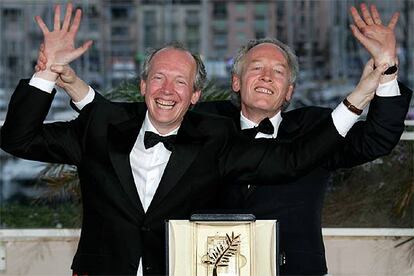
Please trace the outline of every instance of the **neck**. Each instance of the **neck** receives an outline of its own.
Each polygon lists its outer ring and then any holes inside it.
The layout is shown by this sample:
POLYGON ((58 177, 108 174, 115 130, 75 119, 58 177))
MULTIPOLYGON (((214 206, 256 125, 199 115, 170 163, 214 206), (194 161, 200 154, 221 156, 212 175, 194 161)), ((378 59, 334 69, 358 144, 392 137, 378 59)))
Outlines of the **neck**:
POLYGON ((271 118, 275 116, 280 110, 272 111, 273 112, 261 111, 254 110, 256 111, 254 111, 247 109, 242 108, 241 113, 242 111, 243 116, 244 116, 251 121, 257 124, 259 124, 263 119, 267 118, 271 118))
POLYGON ((179 127, 181 123, 180 121, 180 124, 163 124, 158 122, 154 122, 154 120, 149 115, 149 119, 154 128, 160 133, 158 134, 165 135, 171 132, 179 127))

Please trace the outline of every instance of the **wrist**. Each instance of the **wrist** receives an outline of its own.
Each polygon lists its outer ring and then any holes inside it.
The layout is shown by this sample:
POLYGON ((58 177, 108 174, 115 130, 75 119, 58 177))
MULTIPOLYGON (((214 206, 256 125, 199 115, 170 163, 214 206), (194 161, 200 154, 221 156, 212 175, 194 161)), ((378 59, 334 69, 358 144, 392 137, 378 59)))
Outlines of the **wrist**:
POLYGON ((357 115, 361 115, 363 111, 363 109, 360 109, 356 107, 347 100, 347 99, 346 97, 343 101, 343 103, 346 107, 348 110, 357 115))
POLYGON ((387 64, 391 67, 395 65, 398 65, 398 59, 396 55, 381 55, 383 56, 374 58, 374 68, 375 68, 383 64, 387 64))
POLYGON ((375 94, 369 95, 360 95, 363 93, 361 93, 356 90, 350 94, 346 97, 343 103, 347 106, 347 108, 355 113, 361 112, 362 114, 362 111, 369 103, 372 99, 374 95, 375 94), (348 101, 348 105, 344 102, 348 101), (355 108, 355 112, 351 109, 353 109, 355 108), (354 108, 350 107, 351 104, 354 108))
POLYGON ((63 82, 62 89, 63 87, 74 102, 79 102, 83 100, 88 93, 89 91, 89 86, 79 78, 77 78, 72 82, 63 82))
POLYGON ((35 73, 34 75, 39 78, 54 82, 56 82, 57 78, 58 78, 58 74, 51 71, 47 69, 46 70, 40 71, 35 73))

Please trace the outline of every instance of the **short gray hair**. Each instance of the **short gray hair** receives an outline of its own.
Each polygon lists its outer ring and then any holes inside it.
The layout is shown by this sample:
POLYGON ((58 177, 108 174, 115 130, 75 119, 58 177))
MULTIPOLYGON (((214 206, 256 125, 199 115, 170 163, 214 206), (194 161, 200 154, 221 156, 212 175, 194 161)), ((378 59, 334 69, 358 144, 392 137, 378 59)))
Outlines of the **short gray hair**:
POLYGON ((253 39, 248 41, 248 43, 241 47, 238 52, 234 60, 231 73, 240 76, 244 59, 249 50, 258 45, 264 43, 268 43, 276 45, 286 58, 290 72, 290 83, 295 83, 299 70, 298 58, 290 47, 278 40, 273 38, 264 38, 260 39, 253 39))
POLYGON ((159 48, 155 49, 148 49, 144 60, 143 67, 142 71, 140 76, 142 80, 147 80, 148 75, 150 67, 150 63, 155 54, 161 50, 166 49, 174 49, 190 53, 194 59, 196 63, 196 74, 194 79, 194 83, 193 87, 194 91, 201 90, 203 89, 207 78, 207 74, 205 68, 205 66, 201 58, 198 54, 193 53, 185 47, 182 43, 177 42, 173 42, 165 45, 159 48))

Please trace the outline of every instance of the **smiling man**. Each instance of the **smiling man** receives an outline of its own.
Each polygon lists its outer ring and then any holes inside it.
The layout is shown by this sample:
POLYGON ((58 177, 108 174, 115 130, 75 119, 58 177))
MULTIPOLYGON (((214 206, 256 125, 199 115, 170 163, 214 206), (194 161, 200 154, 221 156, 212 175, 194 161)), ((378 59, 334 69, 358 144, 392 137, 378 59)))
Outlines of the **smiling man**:
MULTIPOLYGON (((259 122, 266 117, 272 118, 280 111, 280 107, 286 102, 290 101, 293 92, 296 75, 296 71, 298 67, 296 60, 288 60, 293 64, 289 64, 285 53, 281 51, 281 47, 275 44, 263 42, 259 44, 247 52, 243 59, 239 56, 236 58, 232 77, 232 87, 235 92, 240 93, 241 100, 241 111, 244 116, 255 122, 259 122)), ((284 52, 290 51, 287 47, 284 52)))
MULTIPOLYGON (((388 154, 398 142, 404 130, 404 122, 410 103, 412 91, 397 81, 398 72, 397 67, 396 41, 394 29, 398 19, 398 13, 394 14, 388 25, 383 25, 376 7, 372 5, 370 11, 365 4, 361 4, 362 17, 354 6, 350 8, 355 25, 351 25, 351 31, 374 58, 370 66, 376 67, 385 62, 390 66, 381 78, 381 82, 371 103, 365 121, 360 121, 352 127, 346 138, 344 146, 339 148, 328 156, 323 164, 295 181, 282 183, 275 179, 279 185, 257 186, 253 185, 239 186, 232 186, 224 193, 223 201, 228 209, 236 209, 253 214, 259 219, 277 219, 280 223, 280 247, 282 263, 281 275, 324 275, 328 272, 322 233, 322 208, 330 174, 336 169, 356 166, 388 154)), ((289 47, 276 39, 268 38, 250 41, 239 50, 232 68, 232 89, 238 96, 238 102, 227 101, 200 103, 197 108, 203 111, 232 118, 241 132, 252 139, 259 138, 271 138, 283 142, 292 142, 309 133, 317 122, 331 114, 330 108, 306 107, 285 112, 285 108, 291 99, 299 69, 297 57, 289 47)), ((363 109, 350 105, 357 101, 350 94, 337 109, 348 109, 354 113, 360 113, 363 109)))
POLYGON ((194 61, 194 59, 190 53, 179 49, 167 48, 159 51, 154 55, 150 55, 151 64, 144 64, 144 70, 142 74, 142 79, 140 83, 140 91, 145 98, 145 102, 148 108, 149 118, 152 124, 155 124, 157 129, 161 134, 165 134, 179 127, 185 114, 191 105, 197 103, 200 97, 201 91, 200 83, 197 83, 194 77, 197 70, 197 65, 194 61), (177 60, 182 61, 177 64, 177 60))

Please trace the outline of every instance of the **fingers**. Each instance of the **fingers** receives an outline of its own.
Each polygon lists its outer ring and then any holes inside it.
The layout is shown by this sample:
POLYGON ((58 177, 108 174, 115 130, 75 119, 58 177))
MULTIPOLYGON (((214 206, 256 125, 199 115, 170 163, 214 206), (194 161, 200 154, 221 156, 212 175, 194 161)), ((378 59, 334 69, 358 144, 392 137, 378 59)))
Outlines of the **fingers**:
POLYGON ((372 25, 374 24, 374 20, 373 20, 369 11, 365 3, 363 3, 360 5, 362 14, 365 22, 368 25, 372 25))
POLYGON ((73 8, 73 7, 72 3, 68 3, 66 7, 66 11, 64 20, 62 28, 63 31, 69 31, 70 22, 72 14, 73 8))
POLYGON ((55 7, 54 20, 54 30, 60 30, 60 18, 61 12, 60 5, 56 5, 55 7))
POLYGON ((43 34, 45 35, 50 32, 49 31, 49 30, 44 22, 40 16, 36 16, 35 19, 43 34))
POLYGON ((388 27, 392 29, 393 31, 398 21, 399 17, 399 12, 395 12, 397 13, 394 13, 388 25, 388 27))
POLYGON ((55 73, 60 74, 66 74, 64 73, 68 74, 68 71, 70 67, 68 66, 70 65, 65 65, 53 64, 52 66, 51 64, 50 70, 55 73))
POLYGON ((78 31, 81 19, 81 17, 82 13, 80 9, 77 9, 74 17, 72 26, 70 26, 70 28, 69 32, 74 36, 76 36, 77 31, 78 31))
POLYGON ((81 56, 90 48, 94 41, 90 40, 86 42, 81 46, 74 50, 71 54, 71 60, 74 60, 81 56))
POLYGON ((56 80, 56 83, 55 83, 58 87, 63 88, 64 88, 64 83, 60 77, 56 80))
POLYGON ((60 74, 58 78, 62 81, 61 85, 72 82, 76 79, 76 75, 72 68, 68 65, 53 65, 52 64, 51 69, 52 72, 60 74))
POLYGON ((383 74, 389 67, 389 64, 385 63, 383 64, 382 64, 375 69, 373 73, 374 77, 379 79, 383 74))
POLYGON ((374 71, 374 60, 372 59, 370 59, 365 65, 363 69, 363 70, 362 74, 361 79, 367 78, 366 77, 374 71))
POLYGON ((378 11, 375 5, 371 5, 371 11, 372 17, 374 21, 374 23, 380 25, 382 24, 382 20, 381 19, 378 11))
POLYGON ((42 65, 47 63, 47 59, 46 55, 42 52, 39 52, 38 61, 38 66, 39 64, 42 68, 42 65))
POLYGON ((353 6, 350 9, 351 14, 353 18, 353 20, 356 26, 360 29, 366 26, 366 23, 362 19, 359 14, 358 10, 353 6))
POLYGON ((368 38, 363 34, 361 32, 355 25, 351 24, 350 27, 353 34, 356 39, 366 48, 370 41, 369 38, 368 38))

